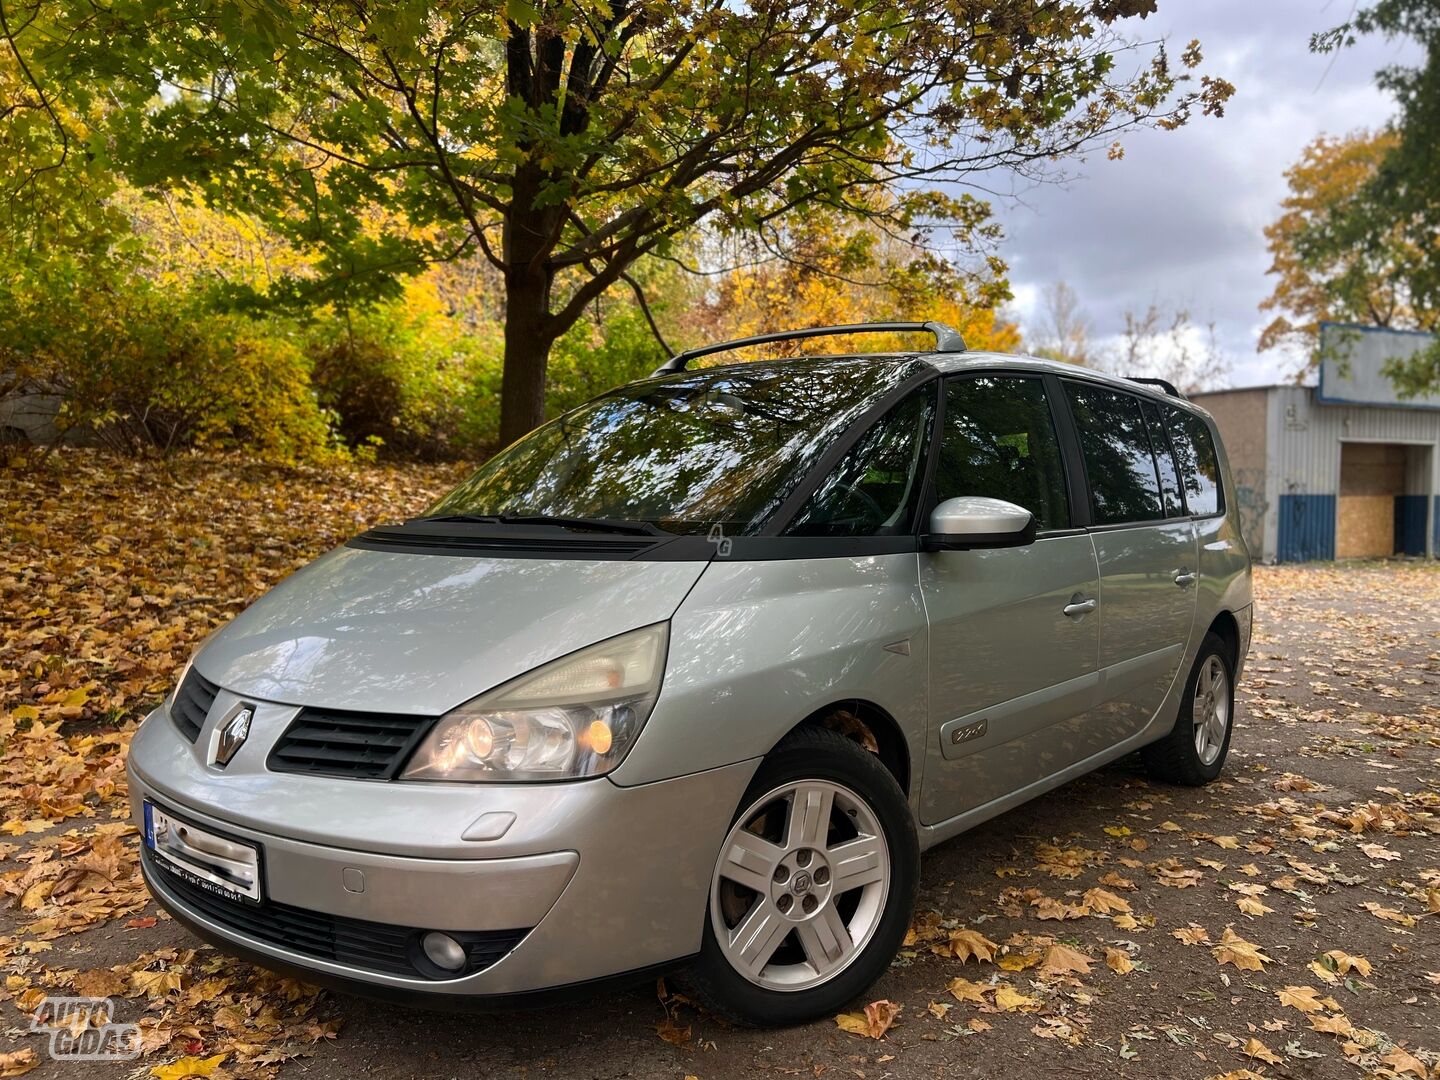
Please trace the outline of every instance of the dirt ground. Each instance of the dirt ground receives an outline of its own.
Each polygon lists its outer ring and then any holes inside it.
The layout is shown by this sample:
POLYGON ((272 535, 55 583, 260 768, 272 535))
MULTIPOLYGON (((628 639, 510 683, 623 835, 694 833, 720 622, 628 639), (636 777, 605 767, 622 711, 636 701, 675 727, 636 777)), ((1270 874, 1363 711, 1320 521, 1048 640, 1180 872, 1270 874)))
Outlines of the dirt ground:
MULTIPOLYGON (((71 539, 70 570, 59 569, 34 535, 1 547, 0 597, 8 605, 0 619, 0 718, 7 842, 0 842, 0 951, 5 971, 0 1077, 142 1076, 423 1077, 895 1077, 988 1076, 1279 1077, 1440 1076, 1440 567, 1415 562, 1256 569, 1257 621, 1228 768, 1219 782, 1199 791, 1151 784, 1131 759, 1044 796, 927 854, 912 942, 855 1011, 876 1000, 900 1007, 890 1027, 873 1040, 830 1019, 790 1030, 737 1030, 703 1014, 655 983, 562 1007, 499 1016, 412 1012, 283 983, 202 947, 137 892, 118 764, 140 697, 169 678, 194 636, 282 573, 343 534, 369 507, 322 496, 323 481, 262 479, 292 531, 252 526, 277 548, 258 562, 215 569, 192 627, 147 652, 165 658, 137 673, 85 632, 67 632, 66 655, 97 656, 81 704, 61 662, 46 671, 34 604, 78 625, 114 603, 113 589, 155 550, 118 542, 101 559, 59 508, 69 480, 46 481, 38 492, 0 487, 13 506, 37 507, 71 539), (46 993, 112 995, 116 1021, 143 1021, 146 1056, 124 1063, 53 1062, 29 1015, 46 993), (96 559, 116 562, 115 583, 66 588, 63 577, 96 559)), ((409 479, 385 476, 387 507, 413 507, 448 478, 437 473, 409 479)), ((145 572, 173 585, 208 558, 202 544, 181 562, 145 572)), ((178 611, 170 601, 132 634, 163 635, 178 611)), ((124 479, 163 494, 168 478, 124 479)), ((176 521, 198 511, 176 494, 176 521)))

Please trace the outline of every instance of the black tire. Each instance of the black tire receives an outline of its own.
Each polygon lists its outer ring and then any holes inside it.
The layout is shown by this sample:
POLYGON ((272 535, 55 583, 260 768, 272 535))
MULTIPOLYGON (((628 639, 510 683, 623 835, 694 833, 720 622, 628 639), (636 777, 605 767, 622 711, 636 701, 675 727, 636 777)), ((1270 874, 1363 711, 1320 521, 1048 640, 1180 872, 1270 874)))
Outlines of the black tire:
POLYGON ((789 783, 811 780, 839 784, 863 800, 878 821, 889 850, 890 881, 874 932, 848 963, 825 982, 809 988, 783 991, 766 988, 748 980, 731 965, 717 940, 710 904, 707 908, 701 952, 695 962, 678 977, 682 986, 705 1007, 735 1022, 756 1026, 789 1026, 833 1015, 868 989, 888 968, 903 940, 913 914, 919 875, 919 850, 915 822, 904 793, 881 759, 835 731, 808 725, 789 734, 763 761, 732 819, 732 827, 759 799, 789 783))
POLYGON ((1166 737, 1142 749, 1142 757, 1149 773, 1157 780, 1178 785, 1196 787, 1210 783, 1219 776, 1226 762, 1234 727, 1235 709, 1234 697, 1235 689, 1234 665, 1228 645, 1215 633, 1207 633, 1187 678, 1175 726, 1166 737), (1217 757, 1211 762, 1204 761, 1196 745, 1195 705, 1199 678, 1213 657, 1225 674, 1224 705, 1227 711, 1223 740, 1217 757))

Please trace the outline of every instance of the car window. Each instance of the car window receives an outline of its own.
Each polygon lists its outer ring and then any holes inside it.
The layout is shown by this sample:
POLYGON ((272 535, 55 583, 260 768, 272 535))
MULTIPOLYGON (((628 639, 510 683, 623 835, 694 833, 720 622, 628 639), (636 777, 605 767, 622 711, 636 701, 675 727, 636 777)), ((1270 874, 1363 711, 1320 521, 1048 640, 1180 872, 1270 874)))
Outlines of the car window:
POLYGON ((877 402, 925 369, 916 362, 840 359, 745 363, 634 383, 602 396, 545 425, 500 452, 461 485, 426 511, 426 517, 547 515, 648 522, 675 533, 705 533, 718 524, 733 536, 758 533, 828 447, 877 402))
POLYGON ((852 448, 807 501, 786 532, 791 535, 818 536, 871 536, 910 533, 928 449, 934 408, 934 385, 916 392, 879 420, 852 448))
POLYGON ((1142 400, 1142 407, 1155 456, 1159 474, 1165 517, 1182 517, 1186 512, 1180 495, 1178 475, 1169 440, 1162 423, 1159 408, 1152 402, 1142 400))
POLYGON ((1062 458, 1043 381, 1038 377, 979 376, 953 378, 947 383, 943 435, 936 477, 936 495, 939 501, 962 496, 984 496, 1007 500, 1033 512, 1039 530, 1069 527, 1070 517, 1062 458))
POLYGON ((1217 514, 1223 509, 1219 483, 1220 475, 1218 457, 1208 425, 1200 417, 1179 409, 1167 408, 1169 430, 1181 476, 1186 502, 1190 513, 1203 516, 1217 514))
POLYGON ((1101 525, 1158 520, 1164 516, 1158 475, 1149 436, 1137 397, 1102 387, 1066 381, 1066 390, 1077 427, 1090 490, 1094 524, 1101 525))

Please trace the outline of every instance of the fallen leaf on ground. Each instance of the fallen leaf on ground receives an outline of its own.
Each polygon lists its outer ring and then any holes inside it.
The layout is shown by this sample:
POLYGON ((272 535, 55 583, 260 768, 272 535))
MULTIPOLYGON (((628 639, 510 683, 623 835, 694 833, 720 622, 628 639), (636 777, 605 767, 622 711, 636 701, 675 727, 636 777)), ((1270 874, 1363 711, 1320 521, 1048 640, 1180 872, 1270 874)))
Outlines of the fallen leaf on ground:
POLYGON ((1078 973, 1083 975, 1089 972, 1093 962, 1087 955, 1071 947, 1058 943, 1050 946, 1038 970, 1040 974, 1055 975, 1078 973))
POLYGON ((997 944, 975 930, 962 929, 950 932, 948 943, 949 954, 958 960, 965 962, 973 958, 978 962, 992 962, 999 948, 997 944))
POLYGON ((1212 947, 1212 953, 1220 964, 1230 963, 1243 970, 1263 971, 1265 962, 1274 962, 1259 946, 1236 935, 1228 926, 1223 933, 1219 944, 1212 947))
POLYGON ((39 1065, 39 1057, 35 1047, 25 1047, 12 1052, 0 1053, 0 1078, 9 1078, 21 1076, 39 1065))
POLYGON ((878 1040, 884 1036, 904 1007, 884 999, 867 1004, 862 1014, 854 1012, 840 1014, 835 1017, 837 1025, 847 1032, 878 1040))
POLYGON ((186 1055, 169 1064, 153 1067, 150 1074, 160 1080, 184 1080, 191 1077, 208 1077, 215 1073, 227 1055, 222 1053, 205 1058, 186 1055))
POLYGON ((1282 1065, 1282 1059, 1257 1038, 1251 1037, 1244 1045, 1241 1052, 1245 1055, 1272 1065, 1282 1065))
POLYGON ((1126 974, 1134 970, 1134 965, 1128 953, 1124 949, 1105 947, 1106 965, 1119 974, 1126 974))

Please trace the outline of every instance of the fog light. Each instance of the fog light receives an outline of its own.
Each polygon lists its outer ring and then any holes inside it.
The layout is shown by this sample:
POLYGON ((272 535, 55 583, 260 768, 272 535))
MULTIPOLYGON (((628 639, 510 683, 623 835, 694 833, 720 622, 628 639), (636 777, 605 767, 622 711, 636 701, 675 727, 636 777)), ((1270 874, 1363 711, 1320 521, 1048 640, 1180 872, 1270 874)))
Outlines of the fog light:
POLYGON ((467 954, 462 945, 449 935, 439 932, 430 932, 425 934, 422 940, 422 948, 427 958, 439 968, 449 971, 460 971, 466 964, 468 959, 467 954))

